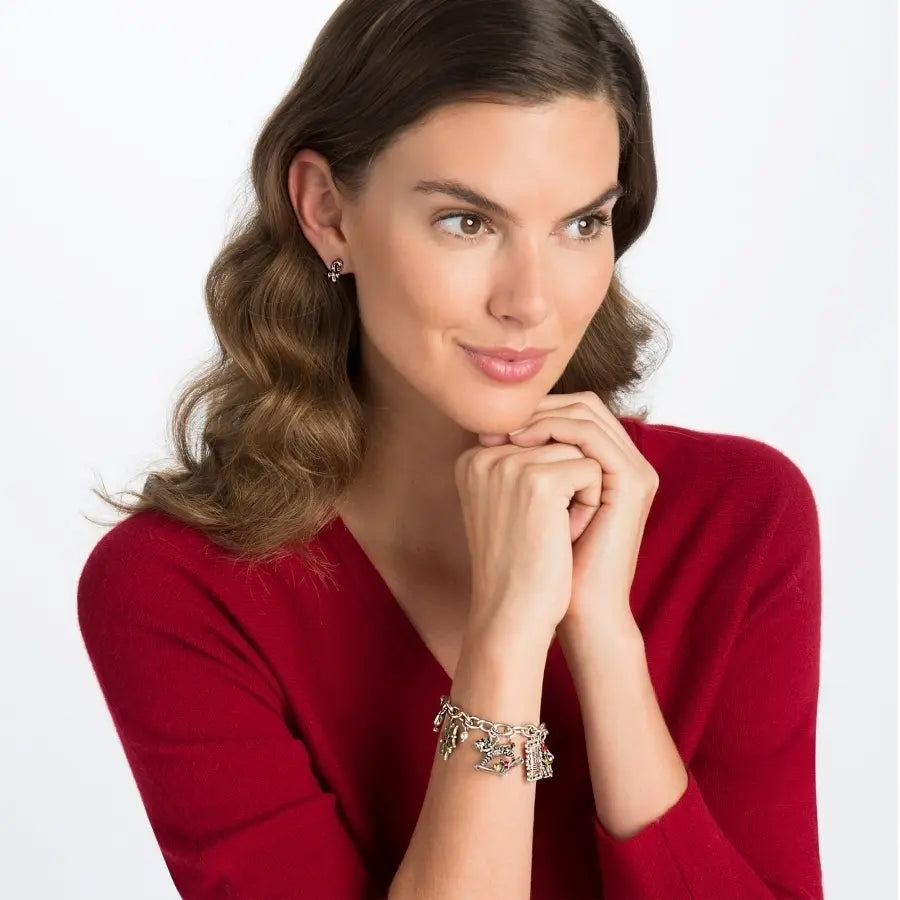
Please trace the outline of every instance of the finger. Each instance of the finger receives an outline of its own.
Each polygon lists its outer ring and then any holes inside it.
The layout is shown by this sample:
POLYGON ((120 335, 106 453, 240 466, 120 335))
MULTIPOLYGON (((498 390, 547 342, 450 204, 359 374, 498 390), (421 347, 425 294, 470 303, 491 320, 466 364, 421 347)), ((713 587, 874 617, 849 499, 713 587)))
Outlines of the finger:
MULTIPOLYGON (((518 433, 523 433, 545 419, 551 418, 567 419, 571 421, 577 421, 586 422, 599 432, 606 435, 619 450, 627 455, 629 448, 623 446, 603 423, 599 421, 595 414, 583 404, 577 403, 555 409, 543 410, 535 414, 526 426, 509 433, 511 441, 518 433)), ((635 447, 632 452, 637 452, 635 447)))
POLYGON ((538 440, 529 444, 517 445, 510 441, 506 446, 494 447, 491 453, 485 458, 491 466, 502 465, 503 461, 511 457, 519 457, 513 461, 513 466, 535 464, 551 473, 555 471, 556 466, 563 464, 573 478, 580 479, 580 486, 572 483, 569 507, 571 511, 582 506, 596 510, 600 504, 603 487, 602 467, 597 461, 583 452, 574 442, 538 440), (586 472, 590 473, 590 477, 586 477, 586 472))
POLYGON ((570 493, 569 508, 570 517, 575 516, 575 524, 583 525, 583 518, 589 510, 589 519, 599 507, 603 492, 603 476, 602 469, 596 461, 582 454, 574 459, 565 459, 542 465, 547 471, 566 475, 568 483, 564 489, 570 493))
POLYGON ((518 446, 534 446, 552 440, 577 446, 584 456, 596 460, 605 471, 613 471, 622 466, 623 451, 593 419, 575 418, 547 414, 535 420, 523 430, 510 433, 509 438, 512 443, 518 446))
POLYGON ((564 407, 582 403, 595 415, 600 422, 608 426, 614 438, 618 436, 624 447, 631 447, 637 449, 634 445, 629 434, 619 420, 603 402, 594 391, 582 391, 568 394, 549 394, 544 396, 537 406, 538 410, 564 407))
POLYGON ((506 443, 508 439, 506 434, 479 434, 478 437, 479 441, 482 446, 498 446, 506 443))

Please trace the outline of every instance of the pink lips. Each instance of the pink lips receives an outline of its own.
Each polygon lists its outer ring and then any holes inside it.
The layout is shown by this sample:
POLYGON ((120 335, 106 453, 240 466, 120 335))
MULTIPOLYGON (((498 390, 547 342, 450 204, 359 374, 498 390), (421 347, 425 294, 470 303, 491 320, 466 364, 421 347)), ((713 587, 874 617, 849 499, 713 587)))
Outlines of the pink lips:
POLYGON ((460 344, 466 354, 479 370, 489 377, 497 381, 511 383, 526 381, 538 373, 545 363, 548 351, 531 348, 521 351, 513 351, 503 348, 490 348, 490 352, 477 350, 460 344), (506 359, 505 355, 518 358, 506 359))
POLYGON ((530 347, 517 350, 513 348, 503 347, 476 347, 463 344, 466 349, 484 355, 496 357, 511 361, 519 361, 545 355, 550 352, 549 348, 530 347))

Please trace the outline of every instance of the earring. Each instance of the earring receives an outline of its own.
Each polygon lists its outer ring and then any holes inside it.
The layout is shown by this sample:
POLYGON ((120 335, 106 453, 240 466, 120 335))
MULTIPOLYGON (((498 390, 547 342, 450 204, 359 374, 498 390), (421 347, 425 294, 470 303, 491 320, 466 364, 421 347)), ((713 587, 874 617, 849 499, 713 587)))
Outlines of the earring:
POLYGON ((340 277, 344 264, 342 259, 338 258, 332 262, 327 273, 327 277, 331 279, 332 282, 336 282, 339 277, 340 277))

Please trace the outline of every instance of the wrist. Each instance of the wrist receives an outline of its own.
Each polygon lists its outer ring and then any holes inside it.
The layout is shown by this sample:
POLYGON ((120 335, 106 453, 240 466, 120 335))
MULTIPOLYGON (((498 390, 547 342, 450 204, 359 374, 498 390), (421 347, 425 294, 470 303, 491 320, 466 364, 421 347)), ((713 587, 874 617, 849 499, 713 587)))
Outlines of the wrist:
POLYGON ((478 655, 479 657, 503 661, 506 665, 512 658, 516 663, 540 660, 545 660, 555 636, 555 632, 545 633, 514 630, 497 622, 478 625, 471 622, 466 632, 462 646, 462 654, 478 655))
POLYGON ((611 672, 620 672, 629 667, 635 660, 645 664, 646 658, 646 648, 643 635, 634 620, 630 619, 625 621, 607 622, 600 620, 588 622, 568 622, 557 629, 557 637, 576 685, 586 679, 590 681, 601 679, 611 672))
POLYGON ((519 636, 486 630, 469 633, 464 642, 454 674, 450 695, 451 701, 462 706, 471 714, 506 723, 539 722, 541 699, 549 642, 524 639, 519 636))
POLYGON ((586 642, 595 648, 598 641, 608 641, 615 645, 643 642, 643 636, 630 610, 617 611, 614 615, 605 615, 575 616, 569 613, 561 620, 556 629, 556 636, 562 645, 575 645, 586 642))
POLYGON ((521 653, 532 655, 536 652, 548 652, 555 635, 553 627, 527 627, 521 619, 508 615, 504 618, 497 614, 480 616, 469 614, 463 646, 477 648, 480 652, 521 653))

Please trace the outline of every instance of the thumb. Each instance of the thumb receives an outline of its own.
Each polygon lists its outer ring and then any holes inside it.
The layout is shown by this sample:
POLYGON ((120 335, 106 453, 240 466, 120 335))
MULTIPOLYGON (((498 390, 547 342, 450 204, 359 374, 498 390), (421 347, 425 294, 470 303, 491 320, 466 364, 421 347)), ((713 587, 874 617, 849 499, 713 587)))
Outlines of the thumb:
POLYGON ((502 445, 508 442, 508 435, 504 434, 479 434, 478 437, 479 441, 482 446, 497 446, 502 445))

